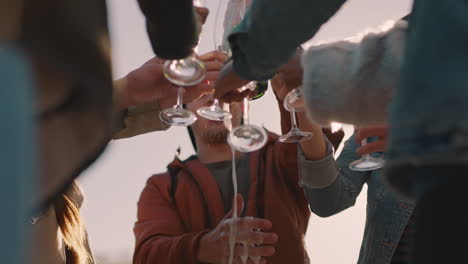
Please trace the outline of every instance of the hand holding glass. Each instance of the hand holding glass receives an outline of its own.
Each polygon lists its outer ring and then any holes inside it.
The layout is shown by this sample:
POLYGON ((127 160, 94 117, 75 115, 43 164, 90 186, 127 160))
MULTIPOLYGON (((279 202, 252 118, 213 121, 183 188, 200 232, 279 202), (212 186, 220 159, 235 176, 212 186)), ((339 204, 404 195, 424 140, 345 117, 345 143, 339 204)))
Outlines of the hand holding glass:
POLYGON ((286 134, 281 136, 279 139, 280 142, 287 143, 295 143, 305 141, 310 139, 313 137, 313 133, 309 132, 301 131, 298 126, 297 122, 296 113, 304 111, 303 100, 303 96, 300 88, 295 88, 288 93, 285 98, 283 103, 286 110, 290 112, 292 126, 290 131, 286 134))
MULTIPOLYGON (((371 156, 367 154, 361 157, 361 159, 354 161, 349 164, 349 168, 352 170, 357 171, 370 171, 379 169, 383 167, 385 163, 384 159, 380 158, 376 158, 371 156)), ((363 139, 361 143, 363 145, 361 146, 365 146, 367 142, 367 139, 363 139)))
MULTIPOLYGON (((166 61, 163 67, 163 73, 166 79, 172 83, 179 86, 178 89, 177 103, 173 108, 169 108, 162 111, 159 116, 162 121, 168 125, 173 126, 189 126, 194 123, 197 119, 194 113, 183 108, 182 98, 183 94, 183 87, 193 86, 198 84, 203 81, 206 75, 206 70, 203 62, 192 56, 183 59, 166 61)), ((194 1, 194 5, 202 6, 201 0, 194 1)))

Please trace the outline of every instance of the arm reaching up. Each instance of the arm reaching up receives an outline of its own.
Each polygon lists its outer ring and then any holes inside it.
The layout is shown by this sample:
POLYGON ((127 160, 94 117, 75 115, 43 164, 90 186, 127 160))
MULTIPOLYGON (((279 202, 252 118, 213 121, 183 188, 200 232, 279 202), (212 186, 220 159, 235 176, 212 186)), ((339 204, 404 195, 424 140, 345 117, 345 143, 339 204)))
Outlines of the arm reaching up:
POLYGON ((328 21, 343 4, 346 0, 317 0, 313 1, 301 0, 292 0, 288 1, 278 0, 254 0, 241 23, 229 37, 229 40, 233 54, 233 63, 227 65, 220 79, 229 78, 229 81, 219 81, 216 87, 215 97, 222 98, 231 91, 236 89, 248 80, 266 80, 272 78, 276 71, 293 56, 296 48, 314 36, 323 24, 328 21))
MULTIPOLYGON (((131 72, 125 77, 115 82, 114 93, 114 101, 115 107, 125 112, 121 126, 117 128, 113 136, 114 139, 126 138, 155 131, 167 129, 167 126, 160 121, 158 117, 161 110, 172 106, 176 101, 177 91, 177 87, 165 79, 163 75, 163 60, 155 57, 148 61, 139 68, 131 72)), ((207 71, 205 81, 197 85, 184 90, 184 102, 190 102, 198 98, 203 94, 212 92, 214 86, 214 82, 218 76, 222 63, 228 58, 225 54, 219 51, 213 51, 199 56, 204 63, 207 71)))

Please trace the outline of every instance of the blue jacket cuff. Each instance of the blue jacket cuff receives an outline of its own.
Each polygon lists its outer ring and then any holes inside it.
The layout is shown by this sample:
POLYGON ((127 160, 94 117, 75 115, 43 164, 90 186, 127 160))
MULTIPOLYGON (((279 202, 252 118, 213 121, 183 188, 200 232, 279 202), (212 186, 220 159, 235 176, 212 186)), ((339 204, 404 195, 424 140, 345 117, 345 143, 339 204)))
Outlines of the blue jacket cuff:
POLYGON ((321 160, 313 161, 307 160, 302 150, 299 145, 298 153, 299 167, 300 174, 299 185, 302 187, 306 187, 312 189, 319 189, 324 188, 332 184, 337 178, 339 174, 339 169, 334 158, 333 153, 333 148, 331 143, 326 138, 327 148, 327 156, 321 160))
POLYGON ((247 80, 251 80, 264 81, 272 78, 276 72, 275 68, 267 64, 265 60, 253 58, 252 54, 254 49, 249 49, 249 45, 252 45, 252 43, 248 41, 248 34, 245 32, 234 32, 228 37, 231 47, 233 60, 234 62, 233 64, 234 70, 241 78, 247 80), (251 63, 255 61, 255 64, 251 63))

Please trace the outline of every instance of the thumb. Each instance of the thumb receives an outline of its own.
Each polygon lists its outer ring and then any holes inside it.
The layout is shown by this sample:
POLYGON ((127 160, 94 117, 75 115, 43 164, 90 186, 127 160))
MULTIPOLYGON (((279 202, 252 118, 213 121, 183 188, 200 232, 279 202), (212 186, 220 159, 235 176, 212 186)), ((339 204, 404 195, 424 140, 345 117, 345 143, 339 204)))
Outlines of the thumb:
POLYGON ((244 204, 244 200, 241 194, 236 194, 235 196, 235 200, 233 200, 233 206, 229 212, 228 212, 224 218, 224 220, 231 218, 234 216, 234 205, 236 202, 237 208, 237 217, 240 216, 240 215, 243 210, 244 204))

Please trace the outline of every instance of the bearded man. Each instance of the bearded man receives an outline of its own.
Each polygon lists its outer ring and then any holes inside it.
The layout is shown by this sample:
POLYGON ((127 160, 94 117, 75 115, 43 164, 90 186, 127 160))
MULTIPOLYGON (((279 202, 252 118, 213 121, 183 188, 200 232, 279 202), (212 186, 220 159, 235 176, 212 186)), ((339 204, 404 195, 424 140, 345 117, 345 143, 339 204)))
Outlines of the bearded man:
MULTIPOLYGON (((138 215, 134 230, 136 241, 133 263, 141 264, 146 263, 226 263, 230 256, 230 227, 236 227, 235 238, 234 263, 241 263, 241 256, 250 256, 249 264, 253 260, 275 264, 287 262, 301 264, 309 263, 303 239, 305 235, 310 213, 306 199, 299 183, 298 145, 304 152, 325 153, 327 145, 324 139, 322 129, 308 121, 304 113, 298 113, 299 125, 301 129, 316 134, 312 139, 298 144, 288 144, 278 142, 278 136, 268 132, 268 141, 264 147, 257 151, 249 153, 236 153, 235 164, 238 180, 238 193, 235 200, 231 176, 233 167, 231 148, 227 142, 228 131, 223 122, 211 121, 200 117, 190 128, 196 148, 196 154, 183 162, 177 158, 167 166, 168 171, 149 178, 138 203, 138 215), (233 204, 237 202, 239 219, 231 220, 233 204)), ((283 75, 279 74, 271 82, 279 104, 283 133, 290 130, 290 115, 283 107, 282 100, 291 88, 286 85, 283 75)), ((213 95, 205 95, 187 105, 188 109, 195 113, 199 107, 208 106, 213 103, 213 95)), ((242 103, 232 103, 230 109, 233 116, 231 121, 233 128, 241 124, 242 103)), ((335 135, 327 134, 337 146, 344 135, 341 131, 335 135)))

